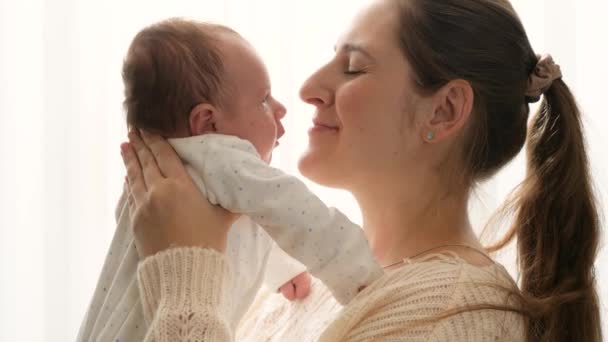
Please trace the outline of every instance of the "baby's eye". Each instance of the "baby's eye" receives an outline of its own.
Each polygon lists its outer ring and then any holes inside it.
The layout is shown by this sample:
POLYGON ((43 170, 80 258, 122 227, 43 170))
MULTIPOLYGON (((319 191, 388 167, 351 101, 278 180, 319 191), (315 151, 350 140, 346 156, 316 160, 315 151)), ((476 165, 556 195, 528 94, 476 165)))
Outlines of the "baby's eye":
POLYGON ((268 95, 263 99, 262 104, 262 106, 267 107, 269 106, 270 99, 270 95, 268 95))

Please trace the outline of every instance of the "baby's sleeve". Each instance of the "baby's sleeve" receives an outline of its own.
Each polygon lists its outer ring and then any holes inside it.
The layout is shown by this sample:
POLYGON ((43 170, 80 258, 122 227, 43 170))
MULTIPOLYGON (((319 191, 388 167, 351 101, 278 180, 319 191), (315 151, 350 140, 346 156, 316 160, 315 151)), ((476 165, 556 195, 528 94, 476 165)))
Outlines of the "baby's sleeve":
POLYGON ((264 284, 273 292, 279 291, 280 287, 298 275, 306 271, 306 267, 296 260, 291 257, 273 242, 268 258, 267 265, 265 272, 264 284))
POLYGON ((115 208, 115 222, 118 224, 120 217, 125 209, 127 201, 127 197, 126 184, 123 188, 123 190, 115 208))
MULTIPOLYGON (((382 268, 377 264, 361 228, 336 209, 328 207, 298 179, 266 164, 259 156, 251 143, 236 137, 217 136, 198 140, 199 150, 197 156, 187 156, 185 160, 197 170, 206 189, 205 193, 210 202, 236 213, 248 215, 268 233, 284 251, 305 265, 311 274, 323 281, 340 303, 346 304, 355 296, 362 287, 367 286, 384 274, 382 268)), ((183 159, 187 149, 181 152, 177 147, 178 152, 183 159)))

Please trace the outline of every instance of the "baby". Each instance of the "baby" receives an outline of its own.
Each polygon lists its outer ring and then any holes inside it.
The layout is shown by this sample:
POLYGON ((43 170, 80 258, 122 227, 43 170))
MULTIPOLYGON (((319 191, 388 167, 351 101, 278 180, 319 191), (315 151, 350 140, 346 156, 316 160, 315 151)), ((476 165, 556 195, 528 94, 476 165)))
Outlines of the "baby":
MULTIPOLYGON (((251 46, 239 35, 227 27, 172 18, 144 29, 133 40, 123 68, 125 87, 127 120, 129 127, 144 129, 166 136, 186 165, 188 171, 205 196, 213 203, 243 215, 230 229, 226 253, 234 275, 230 324, 235 327, 251 303, 263 282, 271 288, 280 290, 287 298, 304 297, 309 289, 306 268, 327 285, 339 302, 345 303, 352 299, 359 290, 384 274, 371 253, 361 229, 336 210, 327 207, 296 178, 269 166, 275 142, 285 132, 280 122, 286 109, 272 97, 266 68, 251 46)), ((91 304, 79 333, 78 341, 141 341, 152 317, 144 317, 139 298, 136 276, 138 258, 130 228, 130 220, 123 193, 117 209, 117 229, 109 251, 91 304)), ((155 308, 147 308, 146 312, 153 312, 155 308)))

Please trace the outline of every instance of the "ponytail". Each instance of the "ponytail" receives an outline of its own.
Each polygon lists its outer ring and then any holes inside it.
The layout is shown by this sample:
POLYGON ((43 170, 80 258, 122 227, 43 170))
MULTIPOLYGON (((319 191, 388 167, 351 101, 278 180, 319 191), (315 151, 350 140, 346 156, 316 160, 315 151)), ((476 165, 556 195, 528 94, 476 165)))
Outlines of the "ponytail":
POLYGON ((601 333, 598 298, 595 287, 594 261, 598 251, 600 227, 592 189, 582 127, 580 111, 570 90, 562 80, 558 78, 546 92, 539 113, 532 119, 527 138, 527 177, 520 189, 515 201, 515 221, 513 226, 517 233, 518 247, 518 261, 521 274, 521 290, 528 314, 527 341, 601 341, 601 333))
POLYGON ((486 249, 490 252, 499 249, 516 237, 518 241, 518 257, 521 279, 521 292, 505 291, 522 301, 513 307, 495 306, 495 309, 521 312, 527 319, 527 341, 601 341, 598 297, 595 290, 594 262, 599 246, 599 220, 592 189, 579 109, 570 91, 561 78, 561 71, 549 56, 536 56, 518 16, 508 0, 411 0, 398 2, 400 14, 398 36, 402 52, 411 65, 416 86, 421 90, 433 92, 452 80, 461 79, 470 82, 475 92, 474 106, 461 147, 465 184, 472 186, 493 176, 520 152, 526 141, 528 162, 526 179, 498 213, 514 219, 513 226, 501 241, 486 249), (545 94, 539 112, 527 128, 529 109, 527 103, 540 99, 545 94))

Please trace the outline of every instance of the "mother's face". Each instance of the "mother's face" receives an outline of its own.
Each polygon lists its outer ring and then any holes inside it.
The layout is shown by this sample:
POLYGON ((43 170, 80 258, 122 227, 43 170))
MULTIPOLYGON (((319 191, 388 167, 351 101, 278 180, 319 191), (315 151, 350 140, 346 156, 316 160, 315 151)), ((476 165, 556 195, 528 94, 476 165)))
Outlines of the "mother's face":
POLYGON ((299 162, 300 172, 309 178, 324 185, 348 189, 381 176, 403 173, 404 168, 411 166, 423 141, 416 132, 415 113, 424 109, 423 101, 414 91, 413 79, 410 68, 399 46, 397 33, 398 21, 398 9, 392 1, 377 1, 360 13, 337 43, 335 57, 310 77, 301 88, 300 95, 303 100, 315 106, 314 125, 309 131, 309 145, 299 162))

